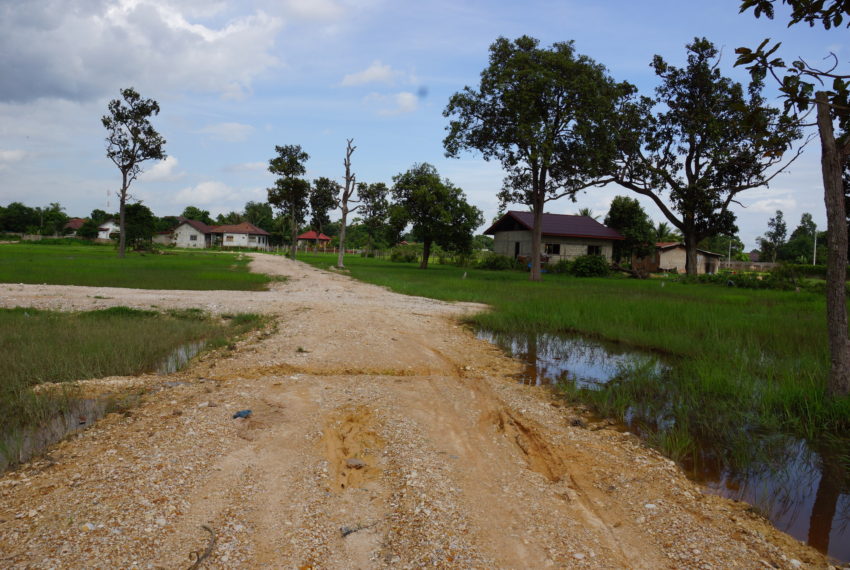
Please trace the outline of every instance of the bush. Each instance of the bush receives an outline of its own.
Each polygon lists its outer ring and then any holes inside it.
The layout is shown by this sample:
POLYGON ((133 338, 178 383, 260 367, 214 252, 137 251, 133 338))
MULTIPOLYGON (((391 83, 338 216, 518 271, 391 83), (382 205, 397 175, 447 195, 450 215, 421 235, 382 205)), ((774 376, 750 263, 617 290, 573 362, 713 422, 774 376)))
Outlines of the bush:
POLYGON ((545 270, 547 273, 558 274, 570 274, 572 271, 574 265, 572 261, 567 259, 563 259, 553 264, 548 264, 545 266, 545 270))
POLYGON ((608 275, 610 270, 609 264, 605 257, 598 255, 585 255, 577 258, 572 262, 572 266, 571 273, 578 277, 603 277, 608 275))
POLYGON ((521 266, 516 259, 506 256, 493 253, 489 253, 481 256, 476 265, 478 269, 493 270, 513 270, 520 269, 521 266))
POLYGON ((399 246, 392 249, 390 255, 390 261, 395 262, 413 263, 418 261, 418 254, 414 249, 409 246, 399 246))

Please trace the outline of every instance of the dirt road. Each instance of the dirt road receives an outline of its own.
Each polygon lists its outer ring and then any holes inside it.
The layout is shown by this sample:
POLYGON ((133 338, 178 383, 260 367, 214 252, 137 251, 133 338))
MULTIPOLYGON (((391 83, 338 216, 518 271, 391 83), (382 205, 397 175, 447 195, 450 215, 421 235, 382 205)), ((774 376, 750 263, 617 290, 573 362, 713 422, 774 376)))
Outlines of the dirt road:
POLYGON ((200 565, 206 568, 349 568, 476 567, 499 568, 765 568, 826 567, 824 557, 766 524, 742 505, 704 494, 669 461, 642 446, 635 436, 579 420, 578 414, 542 390, 520 385, 511 378, 519 366, 458 324, 458 317, 482 307, 403 296, 277 257, 257 255, 254 270, 289 276, 289 280, 261 293, 154 291, 44 286, 0 285, 0 304, 75 309, 120 305, 147 307, 199 306, 216 312, 263 311, 277 316, 277 328, 250 336, 234 348, 207 355, 186 370, 168 377, 114 378, 86 382, 88 391, 132 390, 143 395, 141 405, 121 414, 110 414, 93 427, 53 447, 48 455, 0 478, 0 566, 18 568, 186 568, 211 545, 211 554, 200 565), (253 410, 248 420, 231 417, 241 409, 253 410))

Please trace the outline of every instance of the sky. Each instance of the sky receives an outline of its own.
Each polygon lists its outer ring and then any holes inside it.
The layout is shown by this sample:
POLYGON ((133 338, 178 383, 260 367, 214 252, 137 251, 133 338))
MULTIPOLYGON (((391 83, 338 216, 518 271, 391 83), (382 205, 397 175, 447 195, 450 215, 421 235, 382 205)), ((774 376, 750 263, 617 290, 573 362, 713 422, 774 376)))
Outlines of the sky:
MULTIPOLYGON (((442 114, 451 95, 467 86, 476 88, 496 37, 535 36, 544 46, 574 39, 576 50, 605 65, 616 80, 628 80, 649 96, 659 82, 648 65, 656 53, 677 67, 685 64, 685 45, 697 37, 706 37, 722 49, 722 73, 743 82, 747 72, 733 67, 735 47, 756 45, 767 36, 784 42, 779 53, 788 61, 800 56, 818 65, 830 51, 846 66, 850 50, 846 28, 827 31, 802 25, 787 29, 786 9, 778 9, 776 22, 738 13, 739 0, 684 2, 680 0, 516 1, 300 0, 0 0, 0 206, 16 200, 35 207, 59 201, 70 216, 86 217, 94 208, 116 211, 120 172, 106 157, 102 116, 122 88, 133 86, 143 97, 157 100, 162 112, 151 121, 166 140, 166 161, 148 162, 129 192, 160 216, 178 215, 190 204, 217 214, 242 210, 246 201, 264 201, 274 178, 266 171, 276 145, 299 144, 309 155, 307 178, 325 176, 343 182, 346 139, 354 139, 353 169, 359 181, 392 183, 392 177, 423 161, 432 164, 482 210, 488 223, 496 216, 503 173, 498 162, 485 162, 478 153, 464 153, 457 159, 446 158, 442 144, 448 121, 442 114)), ((769 187, 746 191, 734 210, 746 249, 754 248, 776 210, 783 210, 791 233, 804 211, 812 214, 820 229, 826 228, 817 139, 787 171, 774 179, 769 187)), ((637 196, 613 185, 548 203, 547 212, 570 214, 587 207, 603 219, 615 195, 637 196)), ((639 199, 653 221, 664 221, 662 213, 646 198, 639 199)), ((772 103, 782 105, 772 85, 768 92, 772 103)))

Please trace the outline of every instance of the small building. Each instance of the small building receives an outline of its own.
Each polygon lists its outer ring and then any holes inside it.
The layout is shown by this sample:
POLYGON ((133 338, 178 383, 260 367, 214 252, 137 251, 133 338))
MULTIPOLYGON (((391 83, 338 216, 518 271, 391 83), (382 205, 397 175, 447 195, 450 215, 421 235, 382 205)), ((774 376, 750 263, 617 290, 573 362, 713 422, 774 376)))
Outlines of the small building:
MULTIPOLYGON (((633 259, 632 264, 634 269, 647 273, 665 272, 682 273, 686 272, 686 252, 685 245, 680 242, 658 242, 654 253, 647 257, 633 259)), ((697 274, 713 274, 718 271, 724 258, 723 254, 697 249, 697 274)))
POLYGON ((298 246, 312 245, 324 248, 331 242, 331 238, 322 233, 318 233, 313 230, 309 230, 296 237, 298 246))
POLYGON ((98 234, 97 239, 112 239, 112 235, 120 233, 120 224, 113 219, 108 219, 101 224, 98 228, 98 234))
MULTIPOLYGON (((542 223, 541 254, 547 258, 550 263, 574 258, 585 255, 600 255, 611 261, 614 242, 625 239, 620 233, 587 216, 565 215, 543 213, 542 223)), ((508 211, 483 233, 494 236, 493 248, 495 253, 515 258, 521 257, 530 258, 532 254, 533 216, 532 212, 508 211)))
POLYGON ((210 226, 199 221, 186 219, 182 219, 172 233, 172 243, 181 248, 237 247, 268 249, 270 233, 247 222, 233 225, 210 226))
POLYGON ((76 236, 78 231, 83 225, 87 220, 83 218, 74 217, 69 219, 63 227, 63 230, 66 235, 72 236, 76 236))

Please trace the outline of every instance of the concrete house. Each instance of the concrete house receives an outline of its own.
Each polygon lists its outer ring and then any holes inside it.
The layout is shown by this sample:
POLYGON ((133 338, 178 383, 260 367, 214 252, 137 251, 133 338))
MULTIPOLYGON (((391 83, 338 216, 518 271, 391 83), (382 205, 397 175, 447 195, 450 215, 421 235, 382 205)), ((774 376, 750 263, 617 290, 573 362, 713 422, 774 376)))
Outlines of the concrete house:
POLYGON ((120 233, 120 228, 119 223, 112 219, 109 219, 102 223, 98 228, 98 234, 97 239, 110 239, 110 234, 116 234, 120 233))
POLYGON ((64 233, 69 236, 76 236, 78 231, 83 225, 87 220, 83 218, 74 217, 69 219, 66 223, 63 228, 64 233))
MULTIPOLYGON (((564 215, 543 213, 541 254, 551 263, 566 259, 572 259, 584 255, 601 255, 610 261, 612 257, 613 242, 625 239, 621 234, 587 216, 564 215)), ((532 251, 533 214, 529 212, 509 211, 483 233, 494 236, 494 253, 515 258, 521 257, 530 258, 532 251)))
POLYGON ((269 233, 247 222, 233 225, 209 226, 200 221, 183 219, 177 227, 172 231, 172 243, 182 248, 237 247, 267 249, 269 244, 269 233))
MULTIPOLYGON (((648 273, 663 272, 684 273, 686 269, 686 250, 684 244, 680 242, 657 242, 654 254, 644 258, 637 258, 632 261, 633 268, 648 273)), ((724 257, 723 254, 697 249, 697 274, 713 274, 717 272, 724 257)))

